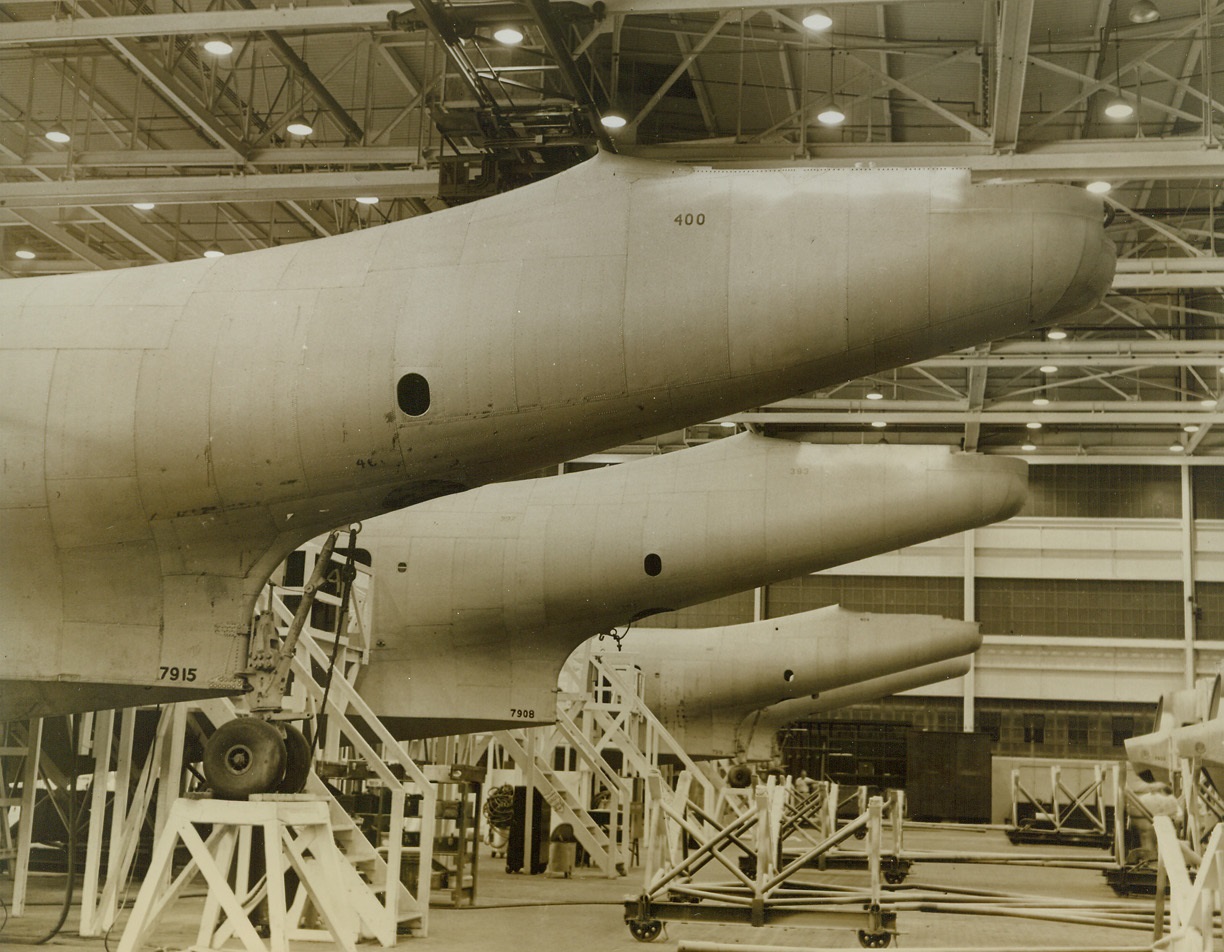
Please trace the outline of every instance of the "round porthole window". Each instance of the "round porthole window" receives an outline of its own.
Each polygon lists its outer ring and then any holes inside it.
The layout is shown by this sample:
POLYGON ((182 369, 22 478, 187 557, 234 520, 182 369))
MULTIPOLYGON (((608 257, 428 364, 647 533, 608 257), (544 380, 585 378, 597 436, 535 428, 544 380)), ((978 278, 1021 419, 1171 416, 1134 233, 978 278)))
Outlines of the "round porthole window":
POLYGON ((658 554, 650 553, 645 556, 644 561, 644 570, 647 575, 653 577, 658 576, 662 570, 662 565, 661 558, 658 554))
POLYGON ((423 414, 429 409, 431 397, 428 381, 422 375, 415 373, 409 373, 400 378, 397 385, 397 402, 399 407, 406 415, 419 416, 423 414))
POLYGON ((790 669, 786 669, 783 675, 784 681, 788 682, 792 682, 795 677, 794 671, 790 669))

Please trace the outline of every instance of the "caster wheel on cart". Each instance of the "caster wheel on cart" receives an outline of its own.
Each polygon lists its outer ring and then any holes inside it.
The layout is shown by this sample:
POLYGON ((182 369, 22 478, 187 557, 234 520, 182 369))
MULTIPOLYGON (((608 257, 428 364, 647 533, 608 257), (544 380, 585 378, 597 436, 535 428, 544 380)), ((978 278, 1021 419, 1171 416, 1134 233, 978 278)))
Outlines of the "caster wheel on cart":
POLYGON ((876 933, 869 933, 864 930, 858 930, 858 939, 861 946, 865 948, 879 949, 886 948, 891 944, 891 933, 886 932, 876 933))
POLYGON ((658 938, 662 930, 662 922, 659 920, 650 920, 645 922, 641 922, 636 920, 630 920, 628 924, 631 935, 637 940, 641 942, 650 942, 658 938))

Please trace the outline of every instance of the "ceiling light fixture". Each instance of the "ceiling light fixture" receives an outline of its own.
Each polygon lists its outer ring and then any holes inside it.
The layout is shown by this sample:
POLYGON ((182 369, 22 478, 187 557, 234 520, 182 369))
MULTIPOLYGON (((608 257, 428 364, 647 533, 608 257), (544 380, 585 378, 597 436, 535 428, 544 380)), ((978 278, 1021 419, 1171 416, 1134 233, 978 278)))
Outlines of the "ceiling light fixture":
POLYGON ((503 45, 510 46, 520 45, 524 39, 524 34, 518 28, 511 26, 503 26, 495 30, 493 34, 494 40, 503 45))
POLYGON ((211 36, 202 44, 204 50, 213 55, 218 56, 225 56, 233 53, 233 46, 224 36, 211 36))
POLYGON ((627 124, 628 120, 623 116, 615 112, 610 112, 603 115, 600 120, 602 125, 607 129, 612 130, 618 130, 624 128, 627 124))
POLYGON ((837 126, 844 122, 846 118, 845 114, 834 104, 830 104, 817 115, 817 118, 820 123, 827 126, 837 126))
POLYGON ((1026 443, 1022 445, 1021 449, 1026 452, 1031 452, 1036 450, 1036 445, 1032 443, 1026 443))
POLYGON ((1047 331, 1047 340, 1063 340, 1068 336, 1066 331, 1058 328, 1052 328, 1047 331))
POLYGON ((875 401, 884 399, 884 394, 876 390, 873 390, 866 393, 866 399, 875 401))
POLYGON ((71 136, 62 124, 56 123, 45 131, 44 136, 49 141, 59 144, 63 144, 67 143, 71 140, 71 136))
POLYGON ((1170 452, 1179 453, 1185 451, 1185 446, 1180 443, 1174 443, 1168 447, 1170 452))
POLYGON ((207 248, 203 251, 203 257, 212 259, 225 256, 225 253, 217 246, 214 245, 207 248))
POLYGON ((1200 427, 1196 424, 1188 424, 1183 427, 1184 432, 1189 433, 1194 433, 1199 431, 1200 427))
POLYGON ((1030 421, 1025 424, 1027 428, 1032 430, 1041 429, 1043 425, 1040 421, 1030 421))
POLYGON ((731 429, 736 428, 737 424, 732 421, 721 421, 719 425, 724 428, 727 428, 731 429))
POLYGON ((156 206, 154 202, 137 202, 132 204, 133 208, 138 210, 145 211, 153 210, 156 206))
POLYGON ((314 132, 313 127, 304 115, 298 115, 287 124, 286 129, 289 133, 299 137, 305 137, 309 136, 314 132))
POLYGON ((833 22, 832 18, 828 12, 821 8, 814 8, 806 13, 801 21, 803 26, 807 29, 813 32, 820 32, 826 30, 831 27, 833 22))
POLYGON ((22 248, 15 251, 15 256, 20 259, 25 260, 32 260, 36 258, 36 252, 26 248, 22 248))
POLYGON ((358 196, 353 200, 357 203, 363 205, 373 205, 379 203, 379 198, 375 196, 358 196))
POLYGON ((886 421, 880 420, 875 420, 871 422, 871 426, 875 428, 883 428, 887 426, 886 421))
POLYGON ((1043 396, 1039 396, 1032 399, 1032 404, 1036 406, 1046 406, 1051 402, 1048 398, 1043 396))
POLYGON ((1138 0, 1131 7, 1128 13, 1128 19, 1135 24, 1145 24, 1155 22, 1162 16, 1159 10, 1151 0, 1138 0))
POLYGON ((1117 21, 1117 9, 1115 5, 1114 14, 1115 63, 1116 96, 1109 101, 1104 109, 1104 114, 1109 118, 1116 120, 1123 120, 1131 117, 1134 113, 1134 107, 1122 97, 1122 86, 1120 76, 1121 59, 1120 38, 1117 21))
POLYGON ((1098 180, 1089 183, 1085 186, 1087 191, 1093 194, 1103 195, 1109 193, 1112 189, 1111 183, 1103 180, 1098 180))
POLYGON ((1055 374, 1059 372, 1059 367, 1051 364, 1046 364, 1039 367, 1040 372, 1044 374, 1055 374))
POLYGON ((1210 410, 1215 408, 1219 402, 1213 398, 1208 398, 1201 401, 1202 408, 1210 410))

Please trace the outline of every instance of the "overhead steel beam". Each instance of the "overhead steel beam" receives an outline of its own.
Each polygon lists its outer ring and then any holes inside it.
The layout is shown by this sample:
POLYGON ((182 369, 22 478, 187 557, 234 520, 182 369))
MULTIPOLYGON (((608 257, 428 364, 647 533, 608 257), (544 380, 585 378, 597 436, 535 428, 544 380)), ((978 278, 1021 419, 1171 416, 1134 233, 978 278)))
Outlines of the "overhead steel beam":
POLYGON ((14 148, 19 148, 18 137, 9 135, 0 126, 0 168, 22 167, 50 169, 59 168, 136 168, 231 167, 281 165, 307 166, 364 165, 420 165, 423 161, 421 150, 416 147, 385 146, 311 147, 289 146, 257 148, 244 158, 222 149, 168 149, 90 150, 70 153, 43 151, 14 155, 5 145, 6 138, 14 148))
POLYGON ((82 18, 73 17, 0 23, 0 45, 38 44, 171 35, 220 33, 241 34, 280 30, 286 31, 327 29, 389 27, 388 15, 412 9, 412 2, 363 5, 292 6, 237 10, 228 10, 82 18))
MULTIPOLYGON (((1186 410, 1179 414, 1135 409, 1134 405, 1118 400, 1116 410, 1103 409, 1086 412, 1054 411, 1053 405, 1037 410, 1004 410, 986 409, 980 412, 982 425, 1023 427, 1030 422, 1038 422, 1045 426, 1119 426, 1178 427, 1193 422, 1203 425, 1216 421, 1207 411, 1186 410)), ((784 410, 772 411, 767 409, 727 415, 721 419, 744 424, 774 424, 816 426, 869 426, 873 419, 896 425, 944 426, 958 429, 964 425, 964 410, 922 411, 901 408, 883 409, 873 406, 856 411, 838 410, 801 411, 784 410)))
MULTIPOLYGON (((311 90, 315 98, 333 117, 348 139, 357 142, 363 142, 365 137, 364 131, 307 64, 288 43, 278 30, 264 30, 263 35, 272 46, 276 57, 311 90)), ((256 9, 252 0, 235 0, 238 4, 248 11, 256 9)))
MULTIPOLYGON (((85 243, 70 235, 52 218, 41 212, 27 209, 16 212, 17 216, 43 235, 86 262, 92 269, 99 270, 111 269, 117 267, 116 263, 85 243)), ((34 183, 42 186, 46 183, 34 183)))
MULTIPOLYGON (((608 15, 663 15, 671 13, 722 12, 728 8, 727 2, 720 3, 715 0, 604 0, 603 7, 608 15)), ((739 0, 734 4, 735 10, 747 10, 776 9, 779 5, 777 0, 739 0)), ((882 0, 832 0, 819 5, 828 7, 841 6, 877 6, 882 0)), ((889 3, 929 3, 929 0, 885 0, 889 3)), ((583 4, 592 7, 597 0, 583 4)))
POLYGON ((1219 272, 1183 273, 1128 273, 1115 275, 1112 287, 1116 290, 1146 290, 1183 288, 1188 289, 1216 288, 1224 286, 1224 277, 1219 272))
POLYGON ((1142 179, 1187 180, 1224 178, 1224 150, 1208 149, 1200 137, 1169 140, 1110 139, 1032 146, 1010 155, 994 154, 988 145, 972 143, 884 143, 810 144, 808 160, 796 163, 793 143, 738 143, 728 139, 682 142, 653 146, 622 146, 621 152, 642 157, 733 167, 737 165, 831 168, 856 168, 871 164, 892 168, 962 167, 971 170, 976 180, 1083 181, 1104 177, 1113 182, 1142 179))
POLYGON ((343 199, 372 193, 382 198, 433 197, 437 195, 438 177, 435 171, 386 171, 278 173, 243 176, 190 176, 46 182, 18 182, 0 183, 0 205, 13 209, 50 208, 72 205, 122 205, 140 201, 174 204, 333 198, 343 199))
MULTIPOLYGON (((966 452, 975 452, 980 438, 981 424, 981 412, 983 408, 988 370, 984 365, 976 365, 969 369, 967 402, 963 446, 966 452)), ((991 344, 987 343, 976 348, 974 352, 976 356, 986 356, 990 351, 991 344)))
POLYGON ((1004 0, 999 19, 996 49, 995 78, 991 132, 994 146, 1005 151, 1014 150, 1018 140, 1030 35, 1035 0, 1004 0))

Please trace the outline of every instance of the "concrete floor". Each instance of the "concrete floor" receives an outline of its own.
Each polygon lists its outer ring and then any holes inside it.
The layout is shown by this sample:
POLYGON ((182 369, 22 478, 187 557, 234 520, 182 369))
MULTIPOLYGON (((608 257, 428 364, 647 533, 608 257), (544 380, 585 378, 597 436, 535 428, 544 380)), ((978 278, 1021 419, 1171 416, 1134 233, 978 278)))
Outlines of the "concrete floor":
MULTIPOLYGON (((667 923, 660 939, 648 946, 633 940, 623 922, 623 900, 642 889, 640 872, 612 881, 580 869, 571 879, 506 874, 503 861, 493 858, 486 849, 481 859, 476 907, 464 908, 432 907, 429 937, 402 937, 398 945, 436 952, 516 952, 520 950, 591 952, 637 949, 676 950, 681 940, 810 948, 859 948, 854 929, 822 925, 818 914, 797 924, 753 928, 745 924, 667 923)), ((1141 931, 978 915, 971 916, 902 911, 898 918, 899 934, 893 947, 1024 947, 1150 948, 1150 935, 1141 931)), ((906 884, 945 884, 1053 897, 1115 901, 1099 870, 922 862, 914 867, 906 884)), ((32 904, 22 919, 9 919, 0 933, 0 950, 21 948, 20 939, 42 935, 58 916, 63 876, 37 875, 31 889, 32 904)), ((1052 848, 1012 848, 1000 832, 939 831, 907 834, 907 848, 935 848, 984 851, 1050 852, 1052 848)), ((193 897, 182 900, 163 920, 149 949, 185 949, 193 942, 203 887, 196 887, 193 897)), ((82 939, 71 932, 80 914, 74 907, 67 929, 44 947, 71 950, 115 950, 126 916, 122 917, 107 944, 101 939, 82 939)), ((841 870, 804 874, 804 879, 850 884, 866 884, 866 872, 841 870)), ((297 942, 292 948, 327 951, 329 944, 297 942)), ((0 879, 0 897, 9 902, 12 879, 0 879)), ((1133 901, 1136 909, 1151 910, 1151 899, 1133 901)))

